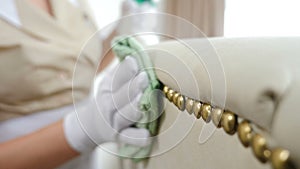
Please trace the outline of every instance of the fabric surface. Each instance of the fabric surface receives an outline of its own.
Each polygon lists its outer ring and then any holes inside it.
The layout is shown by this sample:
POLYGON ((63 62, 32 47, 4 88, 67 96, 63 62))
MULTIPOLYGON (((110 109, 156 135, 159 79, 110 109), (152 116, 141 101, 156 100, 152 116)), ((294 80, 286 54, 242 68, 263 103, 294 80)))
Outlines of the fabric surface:
MULTIPOLYGON (((160 105, 159 98, 158 100, 159 95, 155 95, 155 90, 161 88, 161 84, 157 79, 155 72, 154 72, 152 63, 148 55, 143 52, 143 48, 134 38, 130 37, 118 37, 113 40, 112 44, 112 48, 114 52, 121 61, 127 56, 131 56, 137 59, 141 71, 146 71, 149 79, 149 85, 146 89, 140 101, 140 110, 142 111, 143 115, 142 119, 137 123, 136 122, 136 127, 141 128, 145 128, 149 130, 151 136, 155 136, 158 131, 158 121, 160 113, 159 107, 160 105)), ((120 155, 123 157, 127 157, 132 158, 133 161, 138 162, 144 160, 151 153, 152 145, 151 143, 149 146, 143 147, 138 147, 127 144, 123 146, 120 150, 120 155)))
POLYGON ((94 75, 98 65, 98 61, 101 55, 101 43, 97 36, 91 37, 97 29, 91 23, 89 18, 85 17, 85 12, 81 9, 73 5, 69 1, 53 0, 50 1, 54 16, 52 17, 34 5, 25 0, 16 0, 15 2, 21 24, 20 28, 0 17, 0 25, 1 29, 0 36, 0 75, 1 79, 0 86, 0 121, 23 116, 36 112, 57 108, 70 104, 75 100, 81 100, 87 97, 90 90, 94 75))

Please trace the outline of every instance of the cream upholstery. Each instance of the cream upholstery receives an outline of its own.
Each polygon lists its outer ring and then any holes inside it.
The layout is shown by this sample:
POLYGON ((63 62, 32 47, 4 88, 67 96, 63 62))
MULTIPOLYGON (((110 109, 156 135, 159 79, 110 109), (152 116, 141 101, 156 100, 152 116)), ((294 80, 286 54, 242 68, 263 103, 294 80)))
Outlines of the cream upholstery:
MULTIPOLYGON (((152 59, 159 79, 165 84, 187 96, 232 111, 240 117, 247 119, 257 126, 256 130, 261 132, 267 138, 270 145, 275 147, 279 146, 290 150, 294 162, 300 167, 300 134, 298 130, 300 128, 298 106, 300 95, 300 46, 300 37, 283 37, 281 38, 242 38, 230 39, 226 38, 200 39, 191 39, 183 41, 171 41, 147 48, 152 59)), ((211 124, 204 124, 202 120, 198 120, 186 113, 182 113, 173 105, 166 101, 166 112, 153 154, 147 164, 140 164, 136 167, 175 169, 187 168, 192 169, 206 168, 210 169, 225 168, 271 168, 269 164, 262 164, 256 160, 250 148, 246 149, 239 141, 236 135, 232 136, 228 135, 221 129, 214 130, 211 124), (202 135, 199 142, 199 135, 202 130, 202 135)), ((128 168, 128 162, 124 167, 128 168)))

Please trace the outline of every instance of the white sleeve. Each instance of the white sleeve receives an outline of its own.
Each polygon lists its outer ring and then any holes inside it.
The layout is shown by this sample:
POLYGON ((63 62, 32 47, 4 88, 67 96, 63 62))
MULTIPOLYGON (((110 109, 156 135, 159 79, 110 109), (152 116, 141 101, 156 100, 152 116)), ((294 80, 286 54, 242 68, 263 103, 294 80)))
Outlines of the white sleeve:
POLYGON ((18 13, 17 8, 15 2, 15 0, 2 0, 0 7, 0 18, 3 19, 16 26, 19 27, 21 26, 21 24, 18 13))

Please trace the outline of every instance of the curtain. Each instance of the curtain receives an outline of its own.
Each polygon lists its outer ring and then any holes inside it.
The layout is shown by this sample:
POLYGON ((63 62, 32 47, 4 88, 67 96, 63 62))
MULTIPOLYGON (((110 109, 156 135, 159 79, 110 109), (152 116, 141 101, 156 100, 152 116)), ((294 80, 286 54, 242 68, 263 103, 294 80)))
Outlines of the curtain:
MULTIPOLYGON (((216 36, 223 36, 224 20, 225 0, 160 0, 160 10, 163 12, 181 17, 185 19, 201 30, 205 35, 209 37, 216 36)), ((178 24, 178 20, 177 23, 171 22, 173 23, 168 23, 165 27, 174 34, 184 34, 184 36, 192 36, 195 34, 195 30, 187 30, 192 29, 187 26, 182 24, 178 24)))

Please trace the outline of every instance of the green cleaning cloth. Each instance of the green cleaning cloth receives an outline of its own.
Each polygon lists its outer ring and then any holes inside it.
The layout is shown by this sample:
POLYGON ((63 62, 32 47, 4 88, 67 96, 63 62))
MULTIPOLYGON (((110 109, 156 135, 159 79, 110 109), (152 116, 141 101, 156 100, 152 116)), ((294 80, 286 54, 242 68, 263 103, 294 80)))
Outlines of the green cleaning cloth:
MULTIPOLYGON (((158 125, 160 113, 160 95, 154 90, 161 89, 161 85, 157 78, 155 73, 153 67, 152 63, 149 57, 146 53, 142 45, 132 37, 121 36, 116 38, 112 42, 112 49, 116 56, 122 61, 125 57, 130 56, 136 58, 138 63, 139 67, 142 71, 146 71, 149 79, 149 84, 147 88, 146 88, 140 101, 140 110, 143 114, 142 119, 134 125, 138 128, 145 128, 149 130, 151 136, 157 135, 158 131, 158 125)), ((153 143, 148 146, 144 147, 139 147, 131 145, 125 145, 121 147, 120 151, 120 155, 123 157, 131 158, 134 162, 138 162, 146 159, 151 152, 153 143)))

